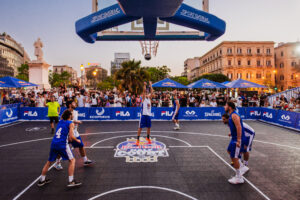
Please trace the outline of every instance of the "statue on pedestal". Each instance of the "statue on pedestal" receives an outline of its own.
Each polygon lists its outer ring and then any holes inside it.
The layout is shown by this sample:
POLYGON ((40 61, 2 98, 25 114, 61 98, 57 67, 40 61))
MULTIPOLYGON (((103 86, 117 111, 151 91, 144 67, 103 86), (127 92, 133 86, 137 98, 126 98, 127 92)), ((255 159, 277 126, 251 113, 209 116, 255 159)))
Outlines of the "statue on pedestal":
POLYGON ((43 59, 43 52, 42 50, 43 44, 40 39, 39 37, 38 40, 34 42, 35 52, 34 51, 36 58, 37 56, 37 61, 41 61, 42 63, 43 59))

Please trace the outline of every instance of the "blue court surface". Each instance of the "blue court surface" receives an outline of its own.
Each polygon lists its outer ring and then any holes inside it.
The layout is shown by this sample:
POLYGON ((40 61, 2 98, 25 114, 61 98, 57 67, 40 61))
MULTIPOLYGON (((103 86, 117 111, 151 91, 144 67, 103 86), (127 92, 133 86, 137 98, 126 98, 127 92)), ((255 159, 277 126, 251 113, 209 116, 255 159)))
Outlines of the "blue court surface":
POLYGON ((300 200, 300 136, 298 132, 255 121, 247 122, 256 132, 249 163, 250 170, 245 176, 245 183, 241 185, 230 185, 227 180, 234 175, 226 149, 230 140, 228 136, 229 128, 221 122, 214 121, 182 122, 181 130, 175 131, 171 122, 152 122, 152 145, 143 145, 145 135, 143 131, 140 149, 133 145, 135 141, 138 122, 125 122, 84 122, 79 129, 86 148, 87 156, 95 162, 92 166, 85 167, 77 149, 73 150, 76 160, 75 178, 83 183, 80 188, 67 189, 67 162, 63 162, 63 170, 59 171, 51 168, 47 176, 53 181, 40 189, 37 184, 42 168, 48 157, 52 137, 49 122, 20 122, 0 127, 0 154, 1 158, 0 195, 0 200, 13 199, 105 199, 122 200, 133 199, 146 200, 157 199, 183 199, 242 200, 279 199, 300 200))

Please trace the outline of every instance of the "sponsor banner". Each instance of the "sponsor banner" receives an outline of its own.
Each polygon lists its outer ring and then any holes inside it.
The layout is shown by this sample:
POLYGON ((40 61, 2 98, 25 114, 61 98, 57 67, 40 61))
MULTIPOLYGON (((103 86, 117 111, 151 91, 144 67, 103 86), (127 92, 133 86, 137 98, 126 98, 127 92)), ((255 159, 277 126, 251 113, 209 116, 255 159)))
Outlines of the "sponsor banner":
POLYGON ((19 119, 18 114, 18 108, 16 107, 13 107, 9 108, 0 110, 0 124, 4 124, 13 122, 18 120, 19 119))
POLYGON ((190 120, 195 120, 199 119, 200 115, 200 112, 201 108, 191 107, 182 107, 184 108, 180 108, 179 113, 179 119, 190 120))
POLYGON ((78 107, 79 108, 76 108, 77 113, 78 111, 78 120, 88 120, 89 118, 89 110, 88 108, 78 107))
POLYGON ((111 117, 111 108, 95 107, 91 107, 93 108, 81 108, 83 109, 82 111, 82 113, 84 109, 86 111, 84 112, 87 116, 89 120, 110 120, 115 119, 111 117))
POLYGON ((300 113, 297 113, 297 117, 295 125, 295 128, 300 130, 300 113))
POLYGON ((167 107, 159 107, 155 109, 155 119, 162 120, 171 120, 173 116, 174 112, 173 113, 173 108, 167 107))
POLYGON ((267 121, 269 122, 276 123, 275 120, 276 122, 277 113, 278 111, 273 109, 265 108, 261 108, 261 120, 267 121))
POLYGON ((199 117, 199 119, 204 120, 202 119, 207 120, 220 120, 222 119, 222 115, 226 112, 225 111, 223 107, 208 107, 206 108, 200 108, 199 117))
POLYGON ((297 117, 297 113, 295 112, 291 112, 280 110, 279 110, 277 114, 277 120, 274 122, 279 124, 281 125, 289 127, 293 127, 294 128, 296 123, 297 117))
POLYGON ((112 120, 128 120, 137 119, 135 118, 136 114, 136 109, 130 108, 123 108, 119 107, 121 108, 108 108, 110 109, 111 117, 112 120))
POLYGON ((246 109, 243 107, 236 107, 236 111, 240 116, 242 119, 247 119, 246 109))
POLYGON ((29 120, 47 120, 49 119, 47 115, 48 115, 48 110, 47 108, 33 107, 22 107, 21 109, 20 107, 20 111, 19 115, 20 119, 29 120))
POLYGON ((249 107, 245 108, 246 110, 246 117, 247 115, 246 119, 260 119, 261 117, 261 108, 259 107, 249 107))

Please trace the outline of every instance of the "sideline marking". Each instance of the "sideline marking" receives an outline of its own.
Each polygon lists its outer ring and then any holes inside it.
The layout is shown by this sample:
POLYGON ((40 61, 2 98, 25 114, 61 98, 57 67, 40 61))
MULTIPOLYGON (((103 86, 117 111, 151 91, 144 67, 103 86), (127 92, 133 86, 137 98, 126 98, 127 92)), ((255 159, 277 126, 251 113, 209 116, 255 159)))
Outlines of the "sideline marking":
POLYGON ((0 129, 12 126, 25 122, 23 121, 19 121, 21 122, 11 123, 6 125, 6 124, 1 125, 0 128, 0 129))
MULTIPOLYGON (((38 177, 30 184, 16 196, 12 199, 14 200, 17 200, 19 198, 29 189, 40 179, 41 175, 38 177)), ((55 164, 56 163, 52 164, 48 170, 48 173, 54 166, 55 164)))
MULTIPOLYGON (((120 135, 122 136, 117 136, 109 138, 104 139, 99 141, 95 143, 90 146, 92 148, 96 145, 105 141, 106 141, 118 138, 127 137, 134 137, 137 135, 120 135)), ((185 141, 177 138, 165 136, 159 135, 153 135, 151 136, 166 138, 176 140, 184 143, 189 146, 193 146, 192 145, 185 141)))
MULTIPOLYGON (((204 133, 186 132, 168 131, 152 131, 150 132, 167 133, 177 133, 193 135, 209 136, 216 137, 228 138, 228 136, 218 135, 208 134, 204 133)), ((128 133, 132 132, 136 133, 138 131, 116 131, 112 132, 103 132, 93 133, 89 133, 79 134, 82 136, 99 135, 110 134, 121 133, 125 132, 128 133)), ((254 139, 253 141, 260 143, 269 144, 277 146, 286 147, 288 148, 300 150, 300 148, 293 146, 285 145, 276 143, 268 142, 257 140, 254 139)), ((9 146, 26 143, 38 141, 43 140, 52 139, 52 137, 50 138, 45 138, 33 140, 24 141, 20 142, 7 144, 3 145, 0 145, 0 148, 3 147, 9 146)), ((145 133, 147 132, 143 132, 141 133, 145 133)))
POLYGON ((98 149, 112 148, 116 148, 113 146, 99 146, 95 147, 85 147, 83 148, 90 149, 97 149, 100 148, 98 149))
POLYGON ((172 189, 162 187, 154 186, 131 186, 133 187, 128 187, 120 188, 108 191, 97 195, 93 197, 88 199, 89 200, 93 200, 106 195, 112 193, 121 191, 125 190, 142 189, 155 189, 167 191, 179 194, 190 199, 194 200, 198 200, 196 198, 182 192, 172 189))
MULTIPOLYGON (((244 180, 251 186, 266 199, 268 200, 272 200, 266 195, 258 188, 251 182, 246 178, 243 175, 244 180)), ((209 146, 206 147, 214 154, 222 161, 234 171, 236 170, 228 163, 218 154, 209 146)))

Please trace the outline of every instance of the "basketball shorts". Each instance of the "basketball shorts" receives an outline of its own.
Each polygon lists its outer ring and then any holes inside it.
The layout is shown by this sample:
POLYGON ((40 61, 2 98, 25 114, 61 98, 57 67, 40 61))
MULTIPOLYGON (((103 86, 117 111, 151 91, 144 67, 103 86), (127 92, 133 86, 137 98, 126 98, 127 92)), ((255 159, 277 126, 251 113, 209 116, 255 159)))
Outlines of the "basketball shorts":
POLYGON ((237 141, 235 141, 231 140, 227 149, 227 150, 230 154, 230 157, 233 158, 240 158, 241 156, 241 148, 237 147, 236 145, 237 141))
POLYGON ((139 128, 151 128, 151 116, 146 115, 142 115, 140 119, 139 126, 139 128))
POLYGON ((79 148, 84 147, 83 141, 82 140, 80 136, 79 137, 75 137, 80 140, 80 143, 78 143, 78 142, 73 140, 71 143, 74 148, 79 148))
POLYGON ((69 145, 64 146, 66 147, 53 147, 51 146, 49 157, 48 161, 52 162, 55 161, 58 156, 62 156, 60 157, 64 160, 71 160, 75 157, 74 156, 71 150, 69 145))

